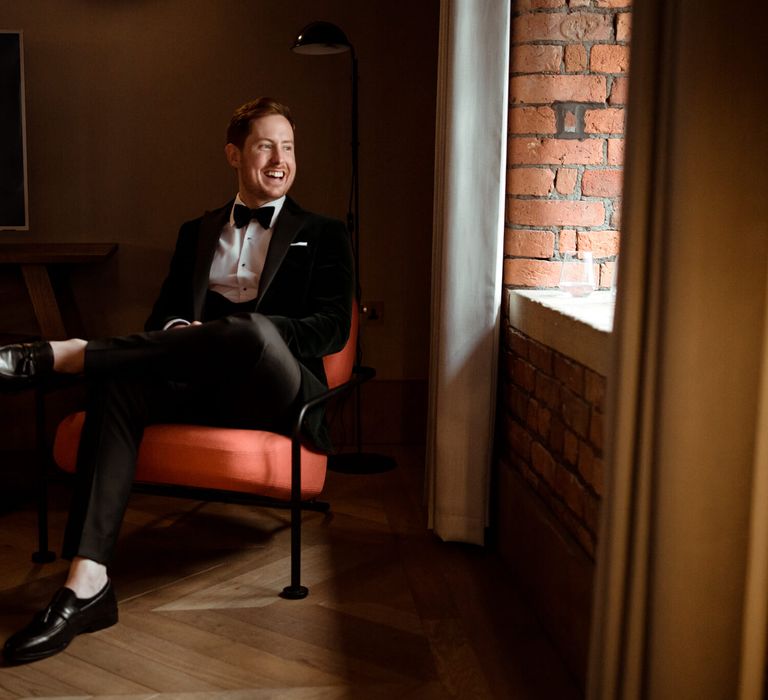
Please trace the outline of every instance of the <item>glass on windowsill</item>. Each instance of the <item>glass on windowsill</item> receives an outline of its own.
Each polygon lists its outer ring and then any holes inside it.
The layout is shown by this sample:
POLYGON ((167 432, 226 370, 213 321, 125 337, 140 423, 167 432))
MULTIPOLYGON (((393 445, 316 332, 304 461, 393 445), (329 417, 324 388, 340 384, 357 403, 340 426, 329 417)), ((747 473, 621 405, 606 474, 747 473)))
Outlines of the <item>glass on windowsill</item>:
POLYGON ((559 286, 560 290, 574 297, 586 297, 596 289, 592 251, 564 251, 559 286))

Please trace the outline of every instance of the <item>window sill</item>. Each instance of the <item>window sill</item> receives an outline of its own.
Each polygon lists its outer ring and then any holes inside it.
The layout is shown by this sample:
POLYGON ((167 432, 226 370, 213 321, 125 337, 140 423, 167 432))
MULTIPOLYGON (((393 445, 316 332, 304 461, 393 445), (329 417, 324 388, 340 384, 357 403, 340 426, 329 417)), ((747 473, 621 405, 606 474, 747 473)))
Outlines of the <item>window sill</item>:
POLYGON ((614 297, 610 291, 597 291, 584 298, 575 298, 558 290, 518 290, 506 290, 510 325, 537 341, 605 376, 609 369, 611 356, 614 297))

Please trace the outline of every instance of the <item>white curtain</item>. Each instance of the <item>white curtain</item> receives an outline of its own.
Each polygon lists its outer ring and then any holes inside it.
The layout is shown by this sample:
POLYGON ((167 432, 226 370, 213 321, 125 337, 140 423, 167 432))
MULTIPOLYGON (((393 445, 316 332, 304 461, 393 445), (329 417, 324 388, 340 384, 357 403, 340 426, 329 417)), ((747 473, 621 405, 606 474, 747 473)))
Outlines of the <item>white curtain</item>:
POLYGON ((436 144, 430 390, 427 448, 427 494, 431 527, 442 539, 482 544, 487 523, 488 490, 493 440, 500 312, 506 148, 510 14, 510 0, 445 0, 441 3, 436 144))

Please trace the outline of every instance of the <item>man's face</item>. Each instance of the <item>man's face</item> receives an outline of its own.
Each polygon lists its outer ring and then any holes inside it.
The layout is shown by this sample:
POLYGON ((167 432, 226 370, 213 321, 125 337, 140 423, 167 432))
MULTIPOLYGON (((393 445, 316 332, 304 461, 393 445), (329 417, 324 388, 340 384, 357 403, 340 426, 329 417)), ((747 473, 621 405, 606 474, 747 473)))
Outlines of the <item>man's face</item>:
POLYGON ((241 150, 229 142, 225 148, 227 159, 231 166, 237 169, 240 195, 246 205, 255 208, 286 194, 290 188, 295 177, 296 167, 294 148, 294 133, 289 121, 281 115, 270 115, 252 121, 249 134, 241 150))

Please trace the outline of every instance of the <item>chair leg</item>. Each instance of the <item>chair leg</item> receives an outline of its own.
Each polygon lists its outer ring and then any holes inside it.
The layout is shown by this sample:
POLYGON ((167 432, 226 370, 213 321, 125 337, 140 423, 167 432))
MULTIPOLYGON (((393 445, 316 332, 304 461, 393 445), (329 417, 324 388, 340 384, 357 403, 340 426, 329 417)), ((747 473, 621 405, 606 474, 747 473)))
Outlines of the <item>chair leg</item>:
POLYGON ((35 393, 35 451, 37 490, 38 550, 32 553, 32 561, 39 564, 50 563, 56 559, 56 553, 48 549, 48 515, 47 468, 47 447, 45 439, 45 423, 44 400, 43 390, 36 388, 35 393))
POLYGON ((308 594, 308 589, 300 584, 301 568, 301 526, 302 514, 301 491, 301 464, 300 441, 295 434, 292 440, 292 457, 291 468, 292 474, 291 497, 291 583, 282 590, 281 597, 288 599, 304 599, 308 594))

